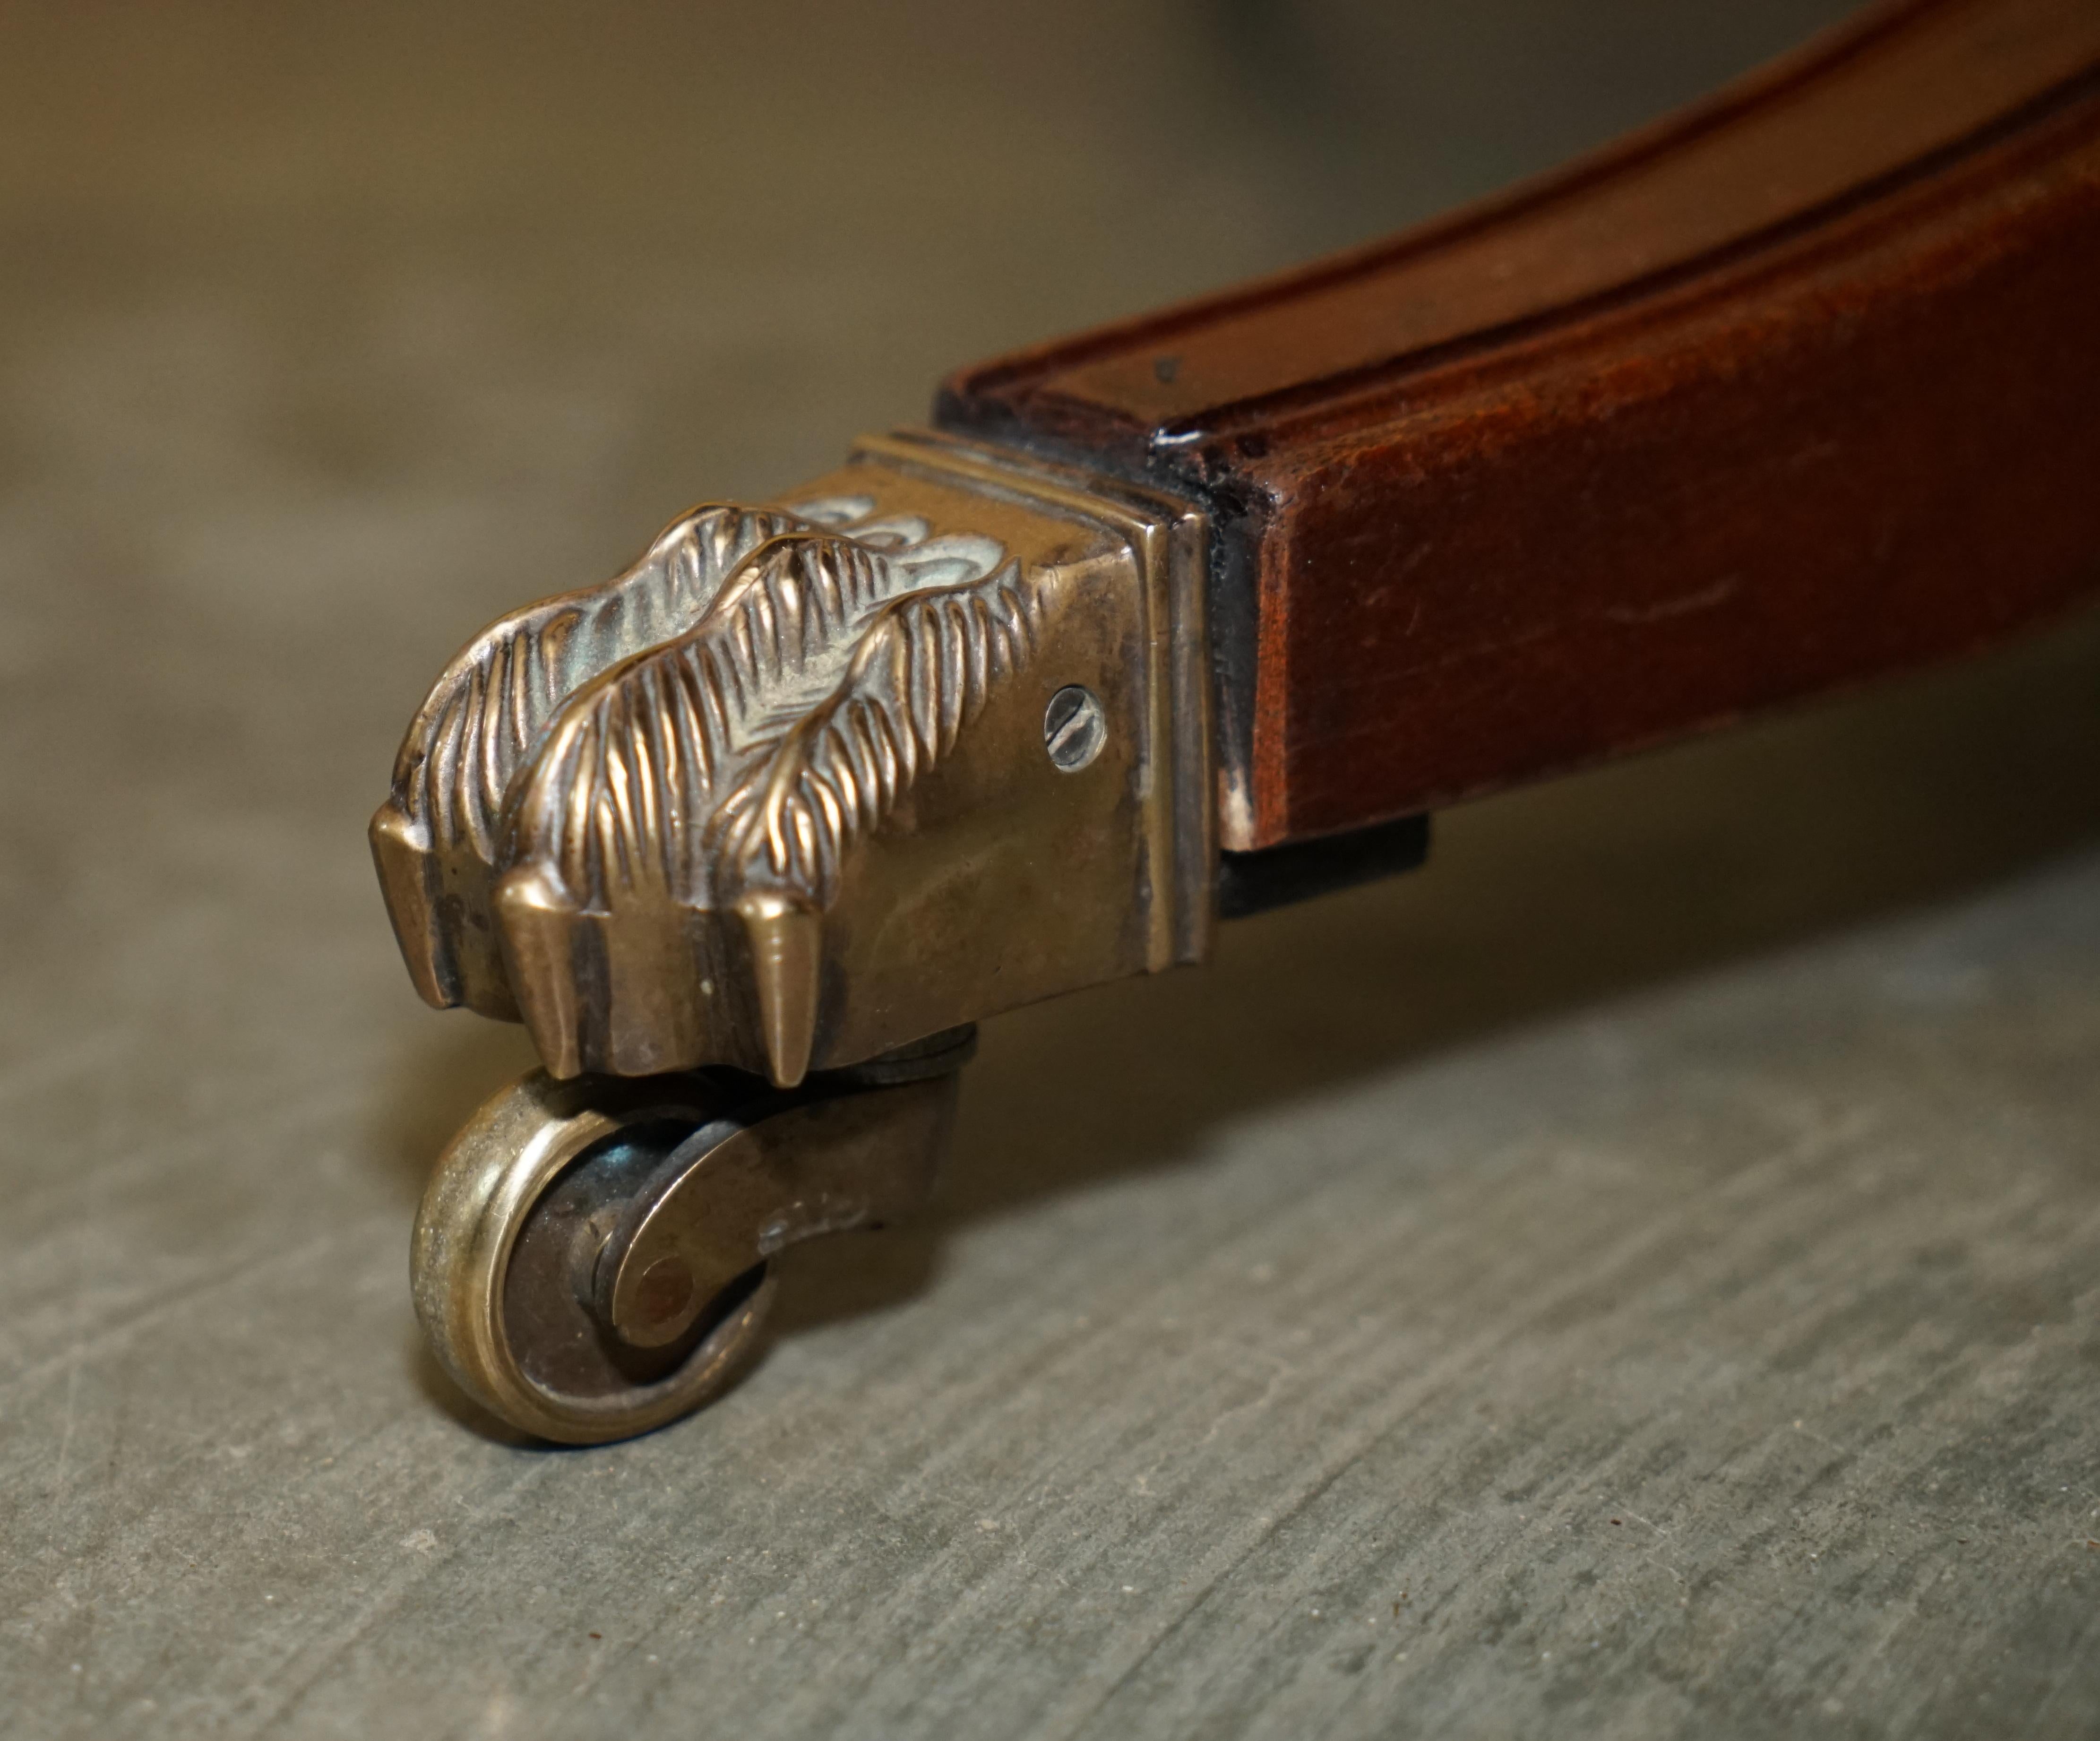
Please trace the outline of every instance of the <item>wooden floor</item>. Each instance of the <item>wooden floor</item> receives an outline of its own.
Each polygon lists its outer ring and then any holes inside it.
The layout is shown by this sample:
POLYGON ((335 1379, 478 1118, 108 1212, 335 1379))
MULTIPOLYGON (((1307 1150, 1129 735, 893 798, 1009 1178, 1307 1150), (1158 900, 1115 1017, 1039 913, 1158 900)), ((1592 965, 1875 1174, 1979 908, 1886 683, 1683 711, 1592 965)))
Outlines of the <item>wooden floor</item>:
POLYGON ((1024 1012, 988 1028, 941 1209, 925 1226, 797 1253, 770 1357, 713 1412, 638 1443, 580 1453, 523 1447, 471 1415, 419 1350, 405 1288, 408 1222, 437 1147, 527 1056, 517 1031, 421 1009, 392 950, 360 835, 409 710, 452 646, 508 603, 611 572, 690 497, 772 492, 828 465, 853 431, 912 418, 942 366, 1346 241, 1541 165, 1786 42, 1836 7, 1100 4, 1025 20, 980 8, 57 7, 8 16, 0 82, 0 1734, 55 1736, 2046 1736, 2100 1734, 2100 624, 2080 625, 1982 666, 1452 815, 1418 877, 1232 927, 1214 966, 1024 1012))

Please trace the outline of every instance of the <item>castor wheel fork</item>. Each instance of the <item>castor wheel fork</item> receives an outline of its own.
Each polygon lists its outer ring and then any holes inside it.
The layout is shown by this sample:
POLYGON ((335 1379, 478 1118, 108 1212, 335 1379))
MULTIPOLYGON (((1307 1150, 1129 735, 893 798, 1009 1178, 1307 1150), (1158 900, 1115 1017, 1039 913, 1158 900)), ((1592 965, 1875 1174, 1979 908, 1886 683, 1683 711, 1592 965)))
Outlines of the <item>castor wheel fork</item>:
POLYGON ((845 1089, 812 1098, 794 1097, 770 1112, 761 1107, 697 1131, 670 1155, 628 1205, 592 1263, 590 1306, 602 1327, 632 1348, 660 1348, 683 1337, 708 1305, 788 1246, 828 1234, 880 1227, 904 1218, 922 1205, 932 1191, 955 1094, 952 1073, 892 1087, 845 1089))
POLYGON ((649 1430, 711 1401, 740 1373, 757 1347, 778 1284, 769 1265, 787 1247, 825 1235, 887 1226, 916 1211, 931 1193, 952 1120, 960 1067, 974 1047, 965 1031, 780 1091, 734 1072, 700 1072, 668 1079, 557 1080, 536 1070, 501 1092, 471 1120, 439 1160, 414 1233, 411 1280, 419 1316, 437 1357, 470 1396, 514 1426, 559 1443, 596 1443, 649 1430))

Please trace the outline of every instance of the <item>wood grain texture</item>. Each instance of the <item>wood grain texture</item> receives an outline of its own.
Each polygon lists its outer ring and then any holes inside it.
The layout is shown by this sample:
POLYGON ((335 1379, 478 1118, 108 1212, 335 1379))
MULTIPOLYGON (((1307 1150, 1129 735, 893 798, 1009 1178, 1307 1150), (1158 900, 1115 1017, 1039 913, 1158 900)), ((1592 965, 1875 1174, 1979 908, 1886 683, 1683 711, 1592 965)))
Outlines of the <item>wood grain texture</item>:
POLYGON ((1966 649, 2053 612, 2100 582, 2100 13, 2081 0, 1926 0, 1882 11, 1825 45, 1559 178, 1419 232, 1284 278, 960 373, 942 390, 942 419, 1180 481, 1211 502, 1223 533, 1215 586, 1228 847, 1267 846, 1428 808, 1966 649))

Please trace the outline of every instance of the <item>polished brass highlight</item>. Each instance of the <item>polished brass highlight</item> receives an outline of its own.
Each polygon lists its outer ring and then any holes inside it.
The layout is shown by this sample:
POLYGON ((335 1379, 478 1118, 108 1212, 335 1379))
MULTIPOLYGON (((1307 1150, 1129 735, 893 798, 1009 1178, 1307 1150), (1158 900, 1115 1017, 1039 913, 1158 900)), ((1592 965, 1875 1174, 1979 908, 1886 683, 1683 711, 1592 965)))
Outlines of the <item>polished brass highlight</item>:
POLYGON ((412 727, 372 835, 390 909, 417 986, 430 1001, 523 1018, 551 1073, 642 1076, 721 1063, 762 1073, 781 1086, 1019 1004, 1206 952, 1213 857, 1199 515, 1176 500, 988 448, 911 435, 863 441, 848 466, 776 507, 708 507, 676 524, 633 570, 603 587, 537 604, 487 630, 452 662, 412 727), (1063 696, 1074 709, 1049 743, 1047 712, 1063 696))

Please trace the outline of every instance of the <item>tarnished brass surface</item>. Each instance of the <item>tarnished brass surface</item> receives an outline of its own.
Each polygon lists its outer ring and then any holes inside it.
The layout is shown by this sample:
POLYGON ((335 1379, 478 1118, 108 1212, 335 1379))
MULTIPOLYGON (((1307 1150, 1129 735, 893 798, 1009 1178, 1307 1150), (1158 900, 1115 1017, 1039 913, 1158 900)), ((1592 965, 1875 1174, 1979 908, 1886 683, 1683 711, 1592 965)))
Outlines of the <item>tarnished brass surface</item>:
POLYGON ((996 449, 910 433, 862 441, 847 466, 770 507, 709 506, 674 524, 633 570, 602 586, 542 602, 492 625, 452 661, 411 727, 371 836, 390 913, 417 988, 430 1002, 523 1018, 551 1073, 642 1076, 719 1063, 764 1073, 783 1087, 990 1014, 1090 983, 1200 958, 1207 947, 1214 855, 1200 516, 1184 502, 996 449))
POLYGON ((412 1244, 411 1283, 417 1314, 433 1351, 465 1391, 496 1415, 528 1432, 565 1442, 591 1443, 629 1435, 689 1412, 726 1381, 761 1323, 769 1297, 763 1285, 716 1334, 716 1346, 624 1395, 614 1386, 580 1383, 572 1370, 554 1377, 527 1370, 534 1354, 583 1345, 591 1329, 580 1307, 565 1315, 573 1292, 560 1285, 560 1262, 536 1266, 555 1270, 553 1287, 528 1291, 517 1319, 537 1319, 527 1329, 532 1350, 521 1350, 506 1304, 514 1257, 532 1209, 561 1173, 592 1147, 629 1130, 670 1125, 683 1134, 724 1109, 704 1081, 638 1084, 630 1096, 608 1095, 605 1084, 559 1082, 534 1072, 502 1090, 478 1111, 441 1156, 421 1205, 412 1244))
POLYGON ((512 1425, 546 1439, 598 1443, 644 1432, 702 1405, 735 1377, 755 1349, 775 1289, 765 1264, 787 1246, 823 1235, 880 1225, 917 1208, 931 1189, 955 1107, 956 1077, 952 1068, 891 1086, 827 1084, 806 1094, 758 1096, 729 1080, 697 1076, 627 1082, 560 1081, 536 1070, 496 1094, 463 1129, 439 1161, 417 1216, 412 1253, 412 1289, 426 1337, 442 1363, 472 1398, 512 1425))
POLYGON ((624 1344, 640 1349, 671 1346, 689 1332, 708 1305, 754 1266, 804 1239, 888 1223, 916 1209, 929 1194, 953 1110, 956 1079, 949 1076, 880 1091, 840 1095, 796 1106, 750 1125, 696 1132, 624 1213, 595 1265, 598 1316, 624 1344))

